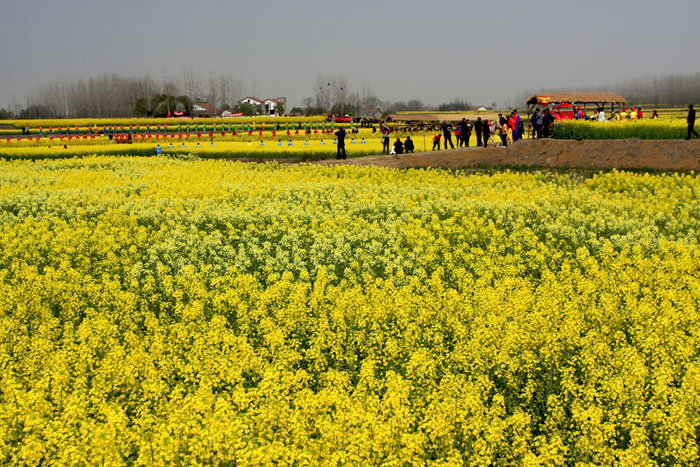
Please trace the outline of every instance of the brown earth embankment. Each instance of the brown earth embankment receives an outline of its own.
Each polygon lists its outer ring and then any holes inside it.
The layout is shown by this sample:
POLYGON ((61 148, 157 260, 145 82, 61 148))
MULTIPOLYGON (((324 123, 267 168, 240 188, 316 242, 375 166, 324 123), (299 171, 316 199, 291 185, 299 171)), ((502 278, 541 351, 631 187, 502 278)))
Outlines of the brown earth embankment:
POLYGON ((523 140, 504 148, 499 147, 455 149, 407 154, 397 156, 383 155, 361 157, 344 160, 326 160, 317 162, 321 164, 345 164, 379 166, 395 168, 426 167, 458 168, 479 167, 522 167, 545 168, 608 169, 645 169, 667 171, 679 171, 700 170, 700 140, 645 140, 635 139, 613 140, 591 140, 581 141, 545 139, 541 140, 523 140))

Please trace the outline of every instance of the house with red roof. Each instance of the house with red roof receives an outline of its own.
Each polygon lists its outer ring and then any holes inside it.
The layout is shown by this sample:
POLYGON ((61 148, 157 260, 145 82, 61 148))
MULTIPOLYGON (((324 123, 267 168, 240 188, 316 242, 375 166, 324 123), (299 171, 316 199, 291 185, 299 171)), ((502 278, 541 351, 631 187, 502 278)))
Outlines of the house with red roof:
POLYGON ((259 107, 262 115, 276 116, 283 113, 286 103, 286 98, 284 97, 261 99, 249 96, 238 101, 238 105, 247 103, 259 107))
POLYGON ((206 102, 197 102, 193 104, 192 111, 193 117, 206 117, 211 118, 220 116, 221 112, 218 108, 206 102))

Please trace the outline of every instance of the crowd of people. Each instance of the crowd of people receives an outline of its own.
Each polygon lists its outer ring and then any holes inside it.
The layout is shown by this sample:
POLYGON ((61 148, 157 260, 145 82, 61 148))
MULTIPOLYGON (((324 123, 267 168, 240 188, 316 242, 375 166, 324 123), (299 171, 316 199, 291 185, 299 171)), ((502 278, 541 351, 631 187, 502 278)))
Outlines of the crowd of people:
MULTIPOLYGON (((488 147, 494 140, 497 145, 505 147, 525 137, 525 125, 517 110, 513 110, 509 115, 505 116, 499 112, 497 119, 491 121, 479 117, 472 123, 469 119, 463 118, 454 129, 457 147, 469 147, 472 135, 476 137, 476 147, 488 147)), ((542 113, 537 109, 530 120, 531 138, 548 138, 551 134, 551 129, 554 122, 554 118, 548 108, 542 113)), ((452 137, 453 127, 449 122, 443 122, 441 126, 441 133, 434 134, 432 150, 439 150, 441 139, 443 142, 444 149, 455 148, 452 137)))
MULTIPOLYGON (((480 117, 473 123, 468 119, 464 118, 454 127, 449 121, 443 121, 439 126, 440 131, 432 137, 432 151, 440 150, 442 141, 444 149, 455 148, 452 136, 454 132, 457 147, 469 147, 472 135, 476 136, 476 147, 487 147, 497 136, 501 142, 495 141, 498 146, 505 147, 523 138, 525 134, 525 125, 517 110, 513 110, 507 117, 499 113, 498 118, 492 121, 480 117)), ((555 118, 548 107, 542 111, 535 109, 528 125, 531 139, 550 138, 555 118)), ((387 125, 380 125, 382 148, 382 154, 400 154, 414 152, 414 144, 409 135, 403 141, 398 136, 392 146, 390 134, 392 130, 387 125)), ((627 108, 621 107, 611 116, 610 120, 643 119, 643 111, 641 107, 632 107, 628 113, 627 108)), ((604 108, 595 109, 592 116, 588 117, 579 106, 574 113, 575 120, 585 120, 606 121, 604 108)), ((346 158, 344 140, 346 131, 341 127, 335 134, 337 138, 337 158, 346 158)), ((698 133, 694 130, 695 118, 695 112, 691 104, 687 118, 688 128, 687 140, 694 134, 698 138, 698 133)), ((658 112, 654 110, 651 119, 658 119, 658 112)))
POLYGON ((414 152, 414 143, 410 136, 406 136, 405 142, 401 140, 398 136, 392 146, 390 140, 390 128, 386 126, 381 127, 382 136, 381 141, 383 145, 382 154, 388 154, 395 155, 414 152), (389 148, 390 144, 392 149, 389 148))

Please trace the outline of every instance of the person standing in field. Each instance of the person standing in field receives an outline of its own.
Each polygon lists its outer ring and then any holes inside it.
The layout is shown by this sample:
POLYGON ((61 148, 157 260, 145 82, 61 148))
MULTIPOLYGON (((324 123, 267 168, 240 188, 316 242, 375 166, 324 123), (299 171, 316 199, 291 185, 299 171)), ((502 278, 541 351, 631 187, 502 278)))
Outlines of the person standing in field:
POLYGON ((340 127, 338 131, 334 133, 337 138, 337 154, 336 159, 346 159, 345 139, 346 133, 344 128, 340 127), (342 152, 342 157, 340 156, 342 152))
POLYGON ((507 147, 508 143, 508 128, 506 123, 499 120, 498 127, 499 127, 500 137, 502 144, 503 147, 507 147))
POLYGON ((447 149, 447 145, 449 141, 449 143, 452 149, 454 149, 454 146, 451 135, 451 125, 445 121, 443 121, 442 125, 441 125, 443 133, 444 141, 444 148, 447 149))
POLYGON ((695 135, 696 138, 699 137, 697 133, 694 128, 696 115, 693 104, 689 104, 689 110, 687 118, 688 129, 687 140, 691 140, 691 133, 695 135))
POLYGON ((643 117, 642 107, 638 107, 637 112, 636 118, 638 119, 642 119, 643 117))
POLYGON ((514 109, 513 112, 514 117, 515 121, 515 126, 513 132, 513 137, 515 141, 522 139, 524 130, 524 126, 522 121, 516 109, 514 109))
POLYGON ((507 120, 507 125, 510 130, 510 134, 512 138, 511 143, 515 140, 517 136, 516 131, 516 123, 515 116, 513 112, 512 111, 507 120))
POLYGON ((491 134, 491 130, 489 121, 488 120, 484 120, 483 125, 483 147, 488 147, 488 142, 490 138, 491 134))
POLYGON ((389 138, 389 131, 388 127, 382 126, 384 127, 381 127, 382 136, 381 141, 383 145, 382 155, 383 154, 389 154, 390 149, 389 146, 390 143, 389 138))
POLYGON ((540 109, 535 109, 535 113, 533 115, 531 119, 532 126, 534 131, 534 136, 538 139, 542 137, 542 115, 539 110, 540 109))
POLYGON ((544 138, 548 138, 550 137, 552 125, 554 121, 554 117, 550 113, 549 109, 545 109, 544 115, 543 118, 543 136, 544 138))
POLYGON ((481 117, 478 117, 476 123, 475 121, 474 130, 476 134, 477 143, 477 147, 481 147, 482 145, 482 141, 483 123, 481 119, 481 117))
POLYGON ((460 123, 461 140, 465 147, 469 147, 469 141, 471 134, 471 125, 468 120, 467 121, 464 117, 460 123))

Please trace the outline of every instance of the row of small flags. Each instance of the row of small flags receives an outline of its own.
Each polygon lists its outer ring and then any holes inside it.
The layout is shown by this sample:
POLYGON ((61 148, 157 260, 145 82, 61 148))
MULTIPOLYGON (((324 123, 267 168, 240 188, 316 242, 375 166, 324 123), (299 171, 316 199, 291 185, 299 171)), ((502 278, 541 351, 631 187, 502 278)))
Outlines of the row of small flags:
MULTIPOLYGON (((149 133, 138 133, 134 134, 128 133, 119 133, 110 135, 115 139, 122 140, 132 138, 136 140, 140 135, 141 141, 150 140, 154 137, 157 140, 161 138, 166 139, 169 135, 172 140, 178 137, 181 141, 185 136, 189 141, 190 137, 190 133, 160 133, 158 132, 153 134, 149 133)), ((85 140, 89 138, 94 139, 97 135, 101 138, 105 138, 110 134, 97 134, 91 132, 82 134, 68 134, 59 133, 57 137, 62 141, 65 137, 69 140, 81 138, 85 140)), ((15 141, 20 142, 23 140, 32 141, 39 141, 43 137, 53 140, 55 136, 51 133, 47 136, 43 136, 41 132, 36 136, 31 136, 25 137, 17 136, 15 141)), ((307 129, 304 134, 322 134, 331 133, 331 130, 313 130, 307 129)), ((235 129, 230 132, 232 137, 238 136, 238 132, 235 129)), ((214 135, 214 131, 209 131, 208 135, 209 139, 213 139, 214 135)), ((277 138, 277 131, 273 130, 271 132, 272 138, 277 138)), ((196 132, 197 139, 202 139, 202 132, 196 132)), ((263 139, 263 130, 258 130, 258 136, 263 139)), ((290 138, 293 132, 286 130, 286 136, 290 138)), ((253 130, 247 132, 248 137, 253 137, 253 130)), ((8 136, 5 141, 9 143, 14 139, 8 136)), ((220 133, 223 138, 227 134, 223 129, 220 133)), ((299 136, 299 130, 295 130, 294 134, 299 136)))
MULTIPOLYGON (((151 128, 149 124, 142 130, 140 125, 125 127, 123 125, 119 126, 88 127, 86 134, 118 134, 130 133, 131 134, 151 133, 151 128)), ((258 130, 263 131, 264 125, 259 126, 248 124, 225 124, 221 123, 217 128, 217 124, 212 124, 212 132, 225 131, 246 131, 250 132, 258 130)), ((291 130, 298 132, 300 129, 307 132, 311 131, 326 130, 325 122, 321 124, 312 124, 308 123, 300 124, 298 129, 296 123, 291 124, 291 130)), ((71 129, 67 125, 65 128, 57 127, 56 131, 58 135, 64 134, 71 135, 71 129)), ((168 125, 157 125, 154 131, 156 133, 168 133, 168 125)), ((177 125, 177 133, 188 132, 192 131, 188 123, 186 126, 181 125, 177 125)), ((48 127, 48 135, 54 135, 54 127, 48 127)), ((73 135, 79 135, 80 131, 77 125, 73 131, 73 135)), ((38 127, 39 135, 43 137, 44 127, 38 127)), ((208 128, 206 123, 202 125, 202 132, 206 133, 208 128)), ((200 132, 199 124, 194 124, 194 132, 200 132)), ((280 130, 279 125, 275 125, 273 132, 280 130)), ((285 123, 285 130, 289 133, 289 124, 285 123)), ((334 129, 334 122, 331 122, 331 130, 334 129)))
MULTIPOLYGON (((282 146, 285 144, 280 140, 278 140, 276 146, 282 146)), ((293 142, 290 140, 286 142, 286 146, 293 146, 293 142)), ((260 139, 259 146, 266 146, 265 142, 260 139)), ((364 138, 358 144, 367 144, 364 138)), ((309 141, 307 139, 303 144, 308 147, 309 141)), ((356 144, 355 140, 351 139, 349 144, 356 144)), ((320 145, 324 145, 326 144, 322 139, 319 142, 320 145)), ((171 142, 169 145, 169 149, 175 148, 171 142)), ((331 144, 337 145, 337 140, 333 140, 331 144)), ((183 141, 181 148, 185 148, 186 147, 183 141)), ((199 141, 195 147, 198 148, 200 147, 199 141)), ((160 148, 159 144, 155 150, 158 151, 160 148)), ((210 144, 213 148, 214 144, 212 140, 210 144)), ((250 145, 253 143, 249 140, 248 145, 250 145)))
MULTIPOLYGON (((149 134, 140 134, 141 143, 154 138, 158 142, 162 136, 163 141, 167 141, 168 135, 172 141, 177 137, 180 142, 185 138, 188 142, 191 137, 190 133, 181 133, 177 134, 173 133, 160 135, 156 133, 155 135, 149 134)), ((135 136, 131 137, 121 134, 114 137, 114 140, 122 143, 130 140, 137 141, 140 136, 135 136)), ((58 139, 62 142, 66 140, 70 141, 74 138, 80 141, 81 135, 59 135, 58 139)), ((15 140, 19 143, 23 140, 40 142, 41 138, 40 136, 22 138, 18 136, 15 140)), ((96 135, 83 134, 82 139, 87 141, 88 137, 94 140, 96 135)), ((259 132, 260 141, 260 145, 264 145, 262 132, 259 132)), ((202 132, 196 134, 197 141, 202 139, 202 132)), ((210 131, 208 139, 213 140, 214 134, 210 131)), ((54 135, 46 137, 49 141, 54 141, 54 135)), ((13 140, 8 136, 5 141, 10 144, 13 140)), ((104 135, 98 135, 101 140, 107 137, 104 135)), ((355 140, 351 138, 350 144, 355 144, 355 140)), ((271 137, 275 138, 277 137, 274 131, 271 137)), ((221 137, 225 136, 225 132, 221 131, 221 137)), ((238 134, 234 131, 231 136, 235 136, 238 134)), ((249 132, 247 136, 252 137, 252 132, 249 132)), ((365 144, 364 137, 360 143, 365 144)), ((287 144, 292 145, 291 138, 287 144)), ((320 144, 325 144, 321 138, 320 144)), ((333 140, 333 144, 337 144, 336 140, 333 140)), ((308 140, 304 143, 308 146, 308 140)), ((286 136, 291 136, 288 132, 286 136)))

